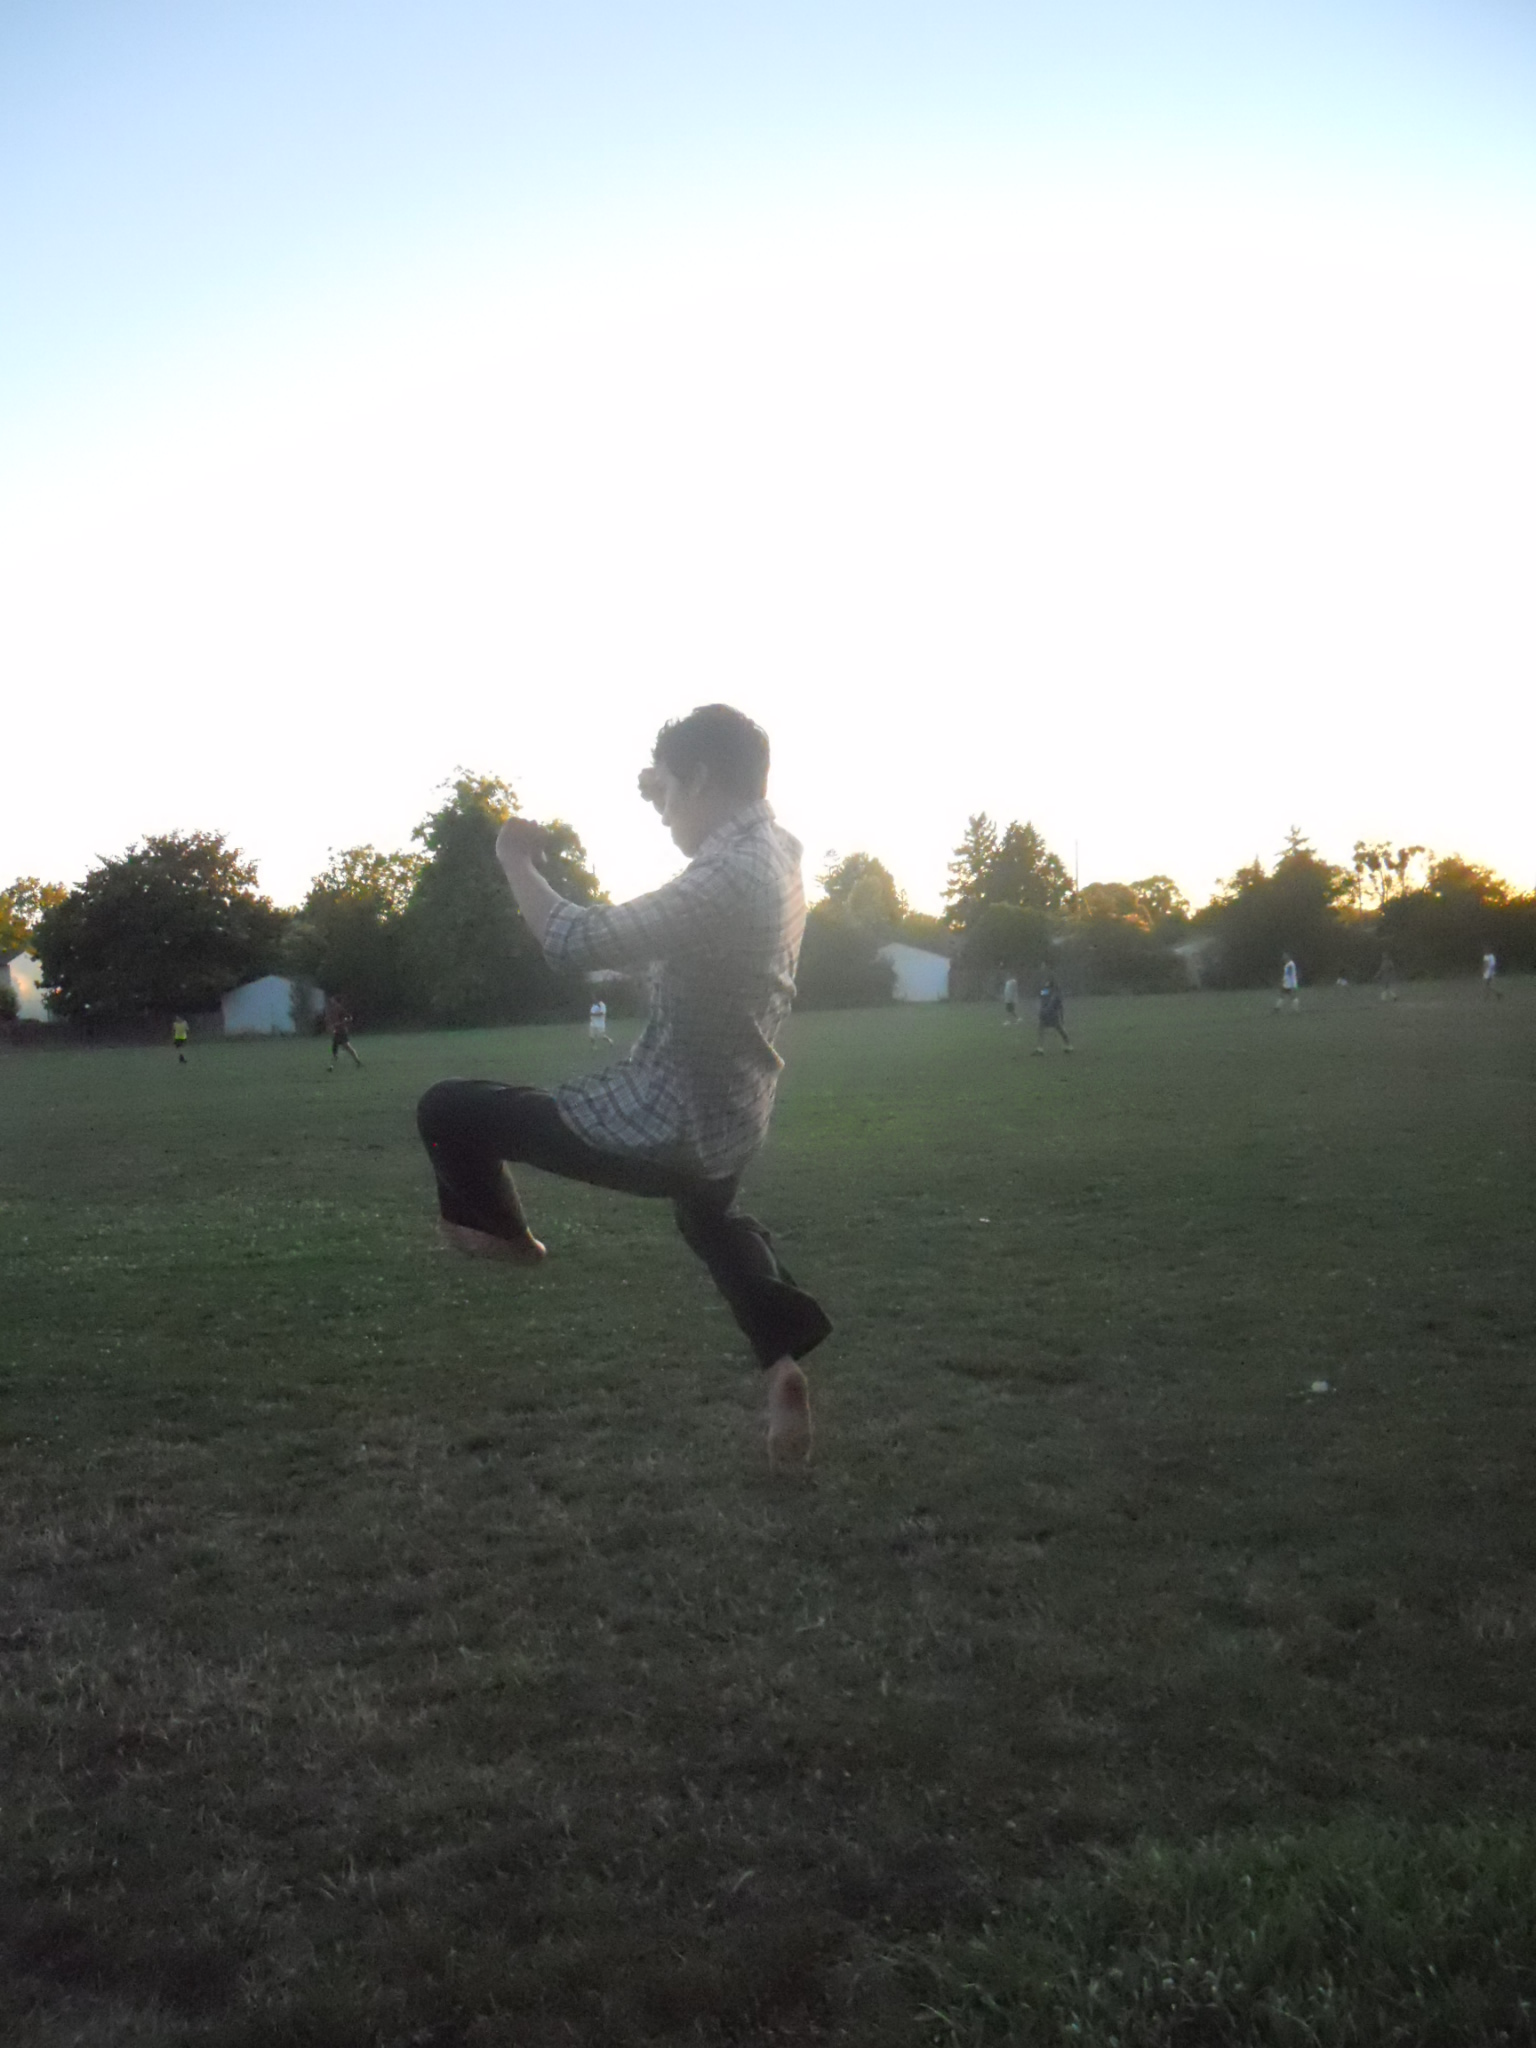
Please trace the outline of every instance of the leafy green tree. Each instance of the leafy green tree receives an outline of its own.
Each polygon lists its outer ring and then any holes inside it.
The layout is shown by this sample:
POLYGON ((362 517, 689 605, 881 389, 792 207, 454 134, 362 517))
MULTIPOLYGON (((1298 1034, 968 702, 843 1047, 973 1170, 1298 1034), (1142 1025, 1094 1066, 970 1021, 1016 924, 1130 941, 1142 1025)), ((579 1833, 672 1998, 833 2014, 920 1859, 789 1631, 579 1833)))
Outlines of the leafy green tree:
POLYGON ((10 1022, 17 1018, 19 1010, 19 1001, 16 990, 6 973, 0 972, 0 1022, 10 1022))
POLYGON ((62 884, 40 882, 35 876, 18 877, 0 892, 0 962, 7 961, 20 952, 32 952, 37 923, 45 912, 63 901, 69 892, 62 884))
MULTIPOLYGON (((412 1013, 433 1024, 490 1024, 568 1013, 579 1005, 584 985, 579 977, 551 971, 518 912, 493 851, 499 826, 522 808, 509 783, 460 770, 443 804, 416 828, 412 836, 423 849, 422 864, 402 918, 403 965, 410 982, 412 1013)), ((578 835, 558 819, 546 827, 551 843, 543 864, 552 885, 568 898, 583 902, 605 901, 578 835)))
POLYGON ((1049 849, 1032 824, 1012 822, 1000 839, 985 885, 986 900, 1053 915, 1068 909, 1074 892, 1071 875, 1057 855, 1049 849))
POLYGON ((1507 967, 1526 964, 1531 954, 1531 933, 1536 930, 1536 904, 1513 897, 1508 885, 1489 869, 1454 854, 1432 860, 1424 887, 1392 898, 1382 909, 1379 925, 1381 945, 1389 951, 1402 971, 1411 975, 1449 975, 1475 970, 1484 951, 1495 950, 1507 967))
MULTIPOLYGON (((953 931, 946 918, 913 911, 887 868, 878 860, 860 851, 841 858, 829 853, 827 868, 817 877, 826 901, 814 907, 814 914, 833 909, 846 915, 848 930, 840 936, 837 920, 819 916, 813 939, 812 987, 820 979, 823 962, 838 949, 858 952, 864 959, 861 986, 869 991, 883 991, 889 978, 885 965, 872 966, 873 949, 891 940, 928 951, 953 954, 953 931), (858 939, 854 927, 862 929, 866 939, 858 939)), ((853 968, 844 965, 837 970, 847 985, 853 968)), ((884 999, 883 995, 859 996, 857 1000, 884 999)))
POLYGON ((1474 902, 1482 908, 1502 907, 1510 901, 1511 893, 1506 882, 1487 867, 1469 862, 1459 855, 1450 855, 1432 861, 1427 882, 1427 893, 1445 902, 1474 902))
POLYGON ((987 813, 972 815, 949 867, 945 917, 951 931, 961 934, 951 984, 952 995, 974 1000, 988 995, 1007 971, 1034 976, 1049 957, 1059 920, 1074 899, 1069 872, 1031 824, 1012 821, 1001 833, 987 813))
POLYGON ((1168 876, 1157 874, 1129 884, 1141 913, 1154 933, 1170 926, 1184 927, 1190 920, 1190 907, 1183 893, 1168 876))
POLYGON ((1131 920, 1150 931, 1151 920, 1139 895, 1132 885, 1121 883, 1091 883, 1078 892, 1075 905, 1076 915, 1083 921, 1131 920))
POLYGON ((951 949, 952 935, 946 920, 942 917, 908 909, 899 934, 901 942, 928 951, 946 953, 951 949))
POLYGON ((1095 883, 1087 885, 1076 895, 1073 906, 1076 916, 1097 919, 1113 917, 1134 921, 1150 932, 1166 926, 1182 926, 1189 921, 1189 906, 1182 893, 1168 876, 1156 875, 1131 883, 1095 883))
POLYGON ((425 861, 420 853, 385 853, 367 845, 334 853, 325 871, 315 879, 285 941, 285 962, 294 975, 332 994, 344 994, 353 1015, 368 1023, 388 1022, 410 1013, 410 993, 403 962, 404 913, 425 861))
POLYGON ((151 838, 93 869, 82 884, 43 912, 35 930, 35 947, 58 1014, 117 1022, 180 1009, 198 1010, 212 1007, 224 993, 277 966, 287 916, 259 893, 254 866, 218 833, 171 834, 151 838))
POLYGON ((828 901, 868 926, 884 928, 893 937, 899 932, 909 913, 905 897, 882 862, 860 851, 834 861, 816 878, 828 901))
POLYGON ((370 902, 384 913, 403 914, 425 863, 422 855, 408 852, 382 852, 368 845, 333 853, 328 866, 312 885, 311 894, 322 893, 339 898, 354 898, 370 902))
POLYGON ((1135 883, 1091 883, 1074 896, 1070 917, 1061 922, 1055 959, 1057 973, 1067 986, 1079 993, 1167 992, 1187 985, 1187 969, 1170 948, 1171 937, 1182 934, 1188 919, 1185 899, 1168 877, 1152 876, 1135 883))
POLYGON ((1209 978, 1220 986, 1261 986, 1278 981, 1285 956, 1294 956, 1306 980, 1332 980, 1339 972, 1358 967, 1357 949, 1338 913, 1354 886, 1352 873, 1325 861, 1295 827, 1273 869, 1267 873, 1258 860, 1237 872, 1194 922, 1216 938, 1209 978))
POLYGON ((1055 923, 1044 910, 1006 902, 996 902, 983 905, 972 917, 958 952, 962 983, 967 993, 986 994, 992 979, 1009 972, 1036 978, 1050 959, 1055 923))
POLYGON ((1353 848, 1353 865, 1356 907, 1361 913, 1380 911, 1386 903, 1408 892, 1408 873, 1415 861, 1426 855, 1426 849, 1420 845, 1394 847, 1388 842, 1368 842, 1357 840, 1353 848))
POLYGON ((878 956, 883 934, 839 902, 828 900, 812 906, 808 913, 796 981, 796 1006, 809 1009, 863 1007, 889 1002, 893 998, 894 970, 878 956))
POLYGON ((963 930, 988 900, 988 880, 999 848, 999 836, 994 822, 987 813, 980 813, 968 819, 965 833, 948 866, 948 881, 944 895, 946 920, 952 929, 963 930))
POLYGON ((981 911, 1000 903, 1053 916, 1065 909, 1072 899, 1072 878, 1060 859, 1050 850, 1032 824, 1012 822, 1001 833, 986 813, 969 818, 966 832, 949 865, 949 880, 945 895, 947 919, 953 929, 967 929, 981 911))

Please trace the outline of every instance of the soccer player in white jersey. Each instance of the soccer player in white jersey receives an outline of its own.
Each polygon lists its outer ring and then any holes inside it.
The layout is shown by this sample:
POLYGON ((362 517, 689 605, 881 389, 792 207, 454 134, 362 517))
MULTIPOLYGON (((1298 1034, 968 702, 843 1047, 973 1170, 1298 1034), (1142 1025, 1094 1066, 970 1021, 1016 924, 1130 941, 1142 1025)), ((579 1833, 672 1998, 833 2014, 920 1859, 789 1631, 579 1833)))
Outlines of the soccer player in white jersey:
POLYGON ((589 1040, 594 1043, 600 1042, 611 1047, 613 1042, 607 1031, 607 1005, 600 998, 589 1007, 589 1040))

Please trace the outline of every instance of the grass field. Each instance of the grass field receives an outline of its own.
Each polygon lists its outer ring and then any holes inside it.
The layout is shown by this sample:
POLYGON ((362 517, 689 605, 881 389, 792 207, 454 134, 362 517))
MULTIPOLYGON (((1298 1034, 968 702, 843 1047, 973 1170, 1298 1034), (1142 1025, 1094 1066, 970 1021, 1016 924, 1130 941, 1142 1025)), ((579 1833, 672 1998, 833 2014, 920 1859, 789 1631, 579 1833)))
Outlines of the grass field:
POLYGON ((662 1208, 529 1178, 530 1212, 552 1255, 535 1276, 458 1262, 437 1250, 413 1100, 445 1073, 551 1080, 588 1062, 579 1028, 359 1040, 366 1071, 327 1074, 322 1043, 229 1045, 0 1058, 0 1276, 4 1297, 0 2037, 10 2048, 412 2044, 1528 2041, 1536 2037, 1536 1508, 1536 988, 1514 983, 1500 1006, 1463 987, 1321 994, 1294 1017, 1259 996, 1079 1002, 1068 1015, 1078 1053, 1038 1059, 985 1008, 795 1017, 777 1127, 749 1194, 839 1328, 814 1365, 819 1457, 808 1484, 771 1483, 761 1454, 756 1373, 662 1208))

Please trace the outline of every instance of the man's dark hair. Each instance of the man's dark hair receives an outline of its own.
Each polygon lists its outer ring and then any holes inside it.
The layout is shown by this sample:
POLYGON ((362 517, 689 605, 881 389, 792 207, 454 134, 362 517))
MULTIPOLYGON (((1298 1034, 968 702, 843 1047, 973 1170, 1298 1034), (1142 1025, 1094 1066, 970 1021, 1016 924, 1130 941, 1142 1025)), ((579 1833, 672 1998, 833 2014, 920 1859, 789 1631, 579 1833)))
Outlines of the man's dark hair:
POLYGON ((684 718, 666 723, 658 734, 654 750, 655 760, 683 781, 691 781, 701 767, 708 767, 714 786, 723 793, 749 803, 765 796, 770 762, 770 746, 767 734, 744 714, 722 703, 699 707, 684 718))

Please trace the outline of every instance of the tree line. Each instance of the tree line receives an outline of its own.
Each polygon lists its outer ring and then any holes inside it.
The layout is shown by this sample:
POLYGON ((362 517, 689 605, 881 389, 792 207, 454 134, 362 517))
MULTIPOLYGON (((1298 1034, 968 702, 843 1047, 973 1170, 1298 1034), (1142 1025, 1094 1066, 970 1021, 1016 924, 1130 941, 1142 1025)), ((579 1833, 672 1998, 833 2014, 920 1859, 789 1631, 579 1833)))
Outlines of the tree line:
MULTIPOLYGON (((278 909, 259 889, 254 865, 217 832, 153 836, 98 864, 73 891, 24 877, 0 894, 0 959, 28 950, 39 959, 53 1015, 88 1027, 123 1030, 182 1011, 192 1014, 213 1009, 228 990, 272 972, 345 998, 355 1017, 370 1024, 477 1025, 574 1015, 586 1002, 582 977, 550 969, 516 910, 494 856, 496 832, 521 807, 512 787, 502 779, 460 771, 437 808, 413 830, 410 850, 388 853, 366 845, 334 853, 297 910, 278 909)), ((550 823, 546 870, 561 893, 578 902, 606 901, 575 829, 559 820, 550 823)))
MULTIPOLYGON (((1406 977, 1469 973, 1490 949, 1507 969, 1536 970, 1536 896, 1519 896, 1487 868, 1417 846, 1356 841, 1351 867, 1330 863, 1295 829, 1270 866, 1253 860, 1194 912, 1167 875, 1080 887, 1030 822, 999 825, 984 812, 971 817, 950 863, 941 915, 913 911, 882 861, 864 852, 828 856, 807 922, 799 981, 803 1006, 840 1008, 890 1000, 894 976, 880 949, 893 941, 948 955, 953 997, 990 996, 1006 975, 1049 973, 1075 994, 1269 986, 1291 955, 1309 982, 1371 979, 1384 965, 1406 977)), ((297 910, 281 910, 259 891, 254 866, 216 832, 152 836, 96 866, 75 890, 23 876, 0 892, 0 961, 27 950, 39 958, 55 1016, 113 1030, 214 1007, 231 988, 270 972, 345 997, 357 1019, 371 1025, 486 1025, 578 1015, 588 998, 582 977, 550 969, 517 913, 493 855, 497 829, 521 804, 505 780, 461 771, 401 852, 361 846, 334 853, 297 910)), ((547 871, 560 892, 579 902, 608 901, 573 827, 553 821, 547 871)))
POLYGON ((1134 993, 1275 985, 1286 957, 1294 957, 1306 982, 1363 981, 1386 972, 1411 979, 1475 972, 1484 953, 1493 950, 1506 970, 1536 971, 1536 895, 1518 895, 1492 871, 1456 855, 1438 857, 1422 846, 1356 840, 1350 867, 1329 862, 1294 828, 1269 867, 1257 859, 1239 870, 1197 911, 1166 874, 1077 887, 1069 870, 1029 822, 1000 825, 983 812, 971 817, 949 865, 942 915, 912 913, 884 864, 864 852, 832 857, 819 879, 824 895, 809 913, 803 958, 802 1001, 846 1005, 888 1000, 893 976, 879 950, 893 941, 945 952, 951 958, 951 996, 975 999, 995 993, 1005 976, 1049 974, 1075 993, 1134 993))

